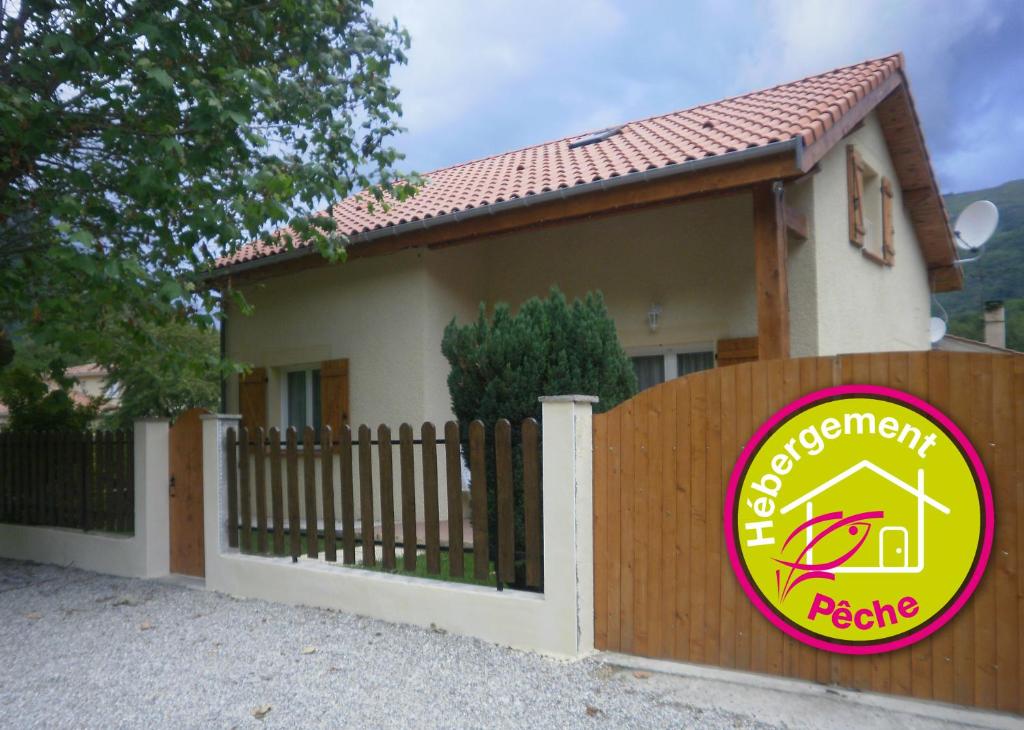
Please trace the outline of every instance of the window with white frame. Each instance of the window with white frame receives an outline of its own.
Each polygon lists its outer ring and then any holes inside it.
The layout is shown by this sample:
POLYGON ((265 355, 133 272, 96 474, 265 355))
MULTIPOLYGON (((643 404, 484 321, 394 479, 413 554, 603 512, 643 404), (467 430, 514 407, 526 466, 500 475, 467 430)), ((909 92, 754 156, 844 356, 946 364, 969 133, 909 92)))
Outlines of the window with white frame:
POLYGON ((293 427, 300 431, 307 426, 311 426, 318 435, 322 424, 321 405, 320 368, 298 368, 286 370, 283 374, 282 383, 282 419, 284 428, 293 427))
POLYGON ((639 390, 644 390, 660 383, 695 372, 712 368, 716 365, 713 346, 690 346, 688 347, 643 349, 630 352, 631 360, 638 379, 639 390))

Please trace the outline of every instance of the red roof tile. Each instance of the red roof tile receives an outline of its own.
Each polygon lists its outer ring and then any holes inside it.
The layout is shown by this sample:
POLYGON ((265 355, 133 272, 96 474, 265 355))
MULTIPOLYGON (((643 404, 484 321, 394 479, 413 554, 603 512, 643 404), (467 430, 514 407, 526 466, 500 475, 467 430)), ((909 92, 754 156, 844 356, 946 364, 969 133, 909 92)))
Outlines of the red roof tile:
MULTIPOLYGON (((333 206, 329 211, 342 233, 351 236, 511 200, 700 159, 718 156, 799 137, 808 146, 823 136, 853 106, 902 67, 902 56, 892 55, 728 99, 622 125, 620 132, 599 142, 575 148, 568 146, 587 133, 444 168, 423 175, 425 182, 416 195, 384 210, 378 205, 372 213, 367 207, 368 196, 355 195, 333 206)), ((284 247, 255 241, 216 263, 220 268, 280 253, 284 247)))

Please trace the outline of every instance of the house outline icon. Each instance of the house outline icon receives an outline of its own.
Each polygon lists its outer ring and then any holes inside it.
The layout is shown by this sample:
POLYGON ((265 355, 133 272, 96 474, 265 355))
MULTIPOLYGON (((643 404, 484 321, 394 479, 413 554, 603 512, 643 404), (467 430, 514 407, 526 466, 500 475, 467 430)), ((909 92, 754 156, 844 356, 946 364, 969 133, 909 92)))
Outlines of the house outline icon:
MULTIPOLYGON (((917 530, 917 563, 913 566, 909 566, 909 536, 906 526, 884 526, 879 532, 879 558, 877 566, 841 566, 833 568, 828 572, 837 573, 920 573, 924 570, 925 526, 925 504, 947 515, 952 512, 949 508, 924 493, 924 469, 917 469, 917 488, 911 485, 870 461, 865 459, 833 477, 780 509, 780 514, 786 514, 806 503, 806 519, 810 520, 814 517, 812 500, 860 471, 867 469, 916 498, 918 519, 917 530), (886 566, 884 555, 885 535, 889 532, 903 532, 903 546, 902 553, 904 562, 903 566, 886 566)), ((805 530, 807 545, 813 540, 813 527, 809 527, 805 530)), ((809 562, 813 562, 812 552, 808 551, 805 558, 809 562)))

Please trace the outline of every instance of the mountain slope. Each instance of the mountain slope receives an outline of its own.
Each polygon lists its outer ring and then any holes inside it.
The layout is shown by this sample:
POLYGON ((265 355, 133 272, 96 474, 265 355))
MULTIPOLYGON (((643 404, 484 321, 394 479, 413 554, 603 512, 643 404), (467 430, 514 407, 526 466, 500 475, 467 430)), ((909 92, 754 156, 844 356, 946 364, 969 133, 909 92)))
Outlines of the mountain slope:
POLYGON ((999 299, 1007 303, 1007 347, 1024 351, 1024 180, 1014 180, 996 187, 976 191, 946 195, 945 199, 952 221, 971 202, 984 199, 992 201, 999 208, 1000 220, 996 233, 986 246, 980 260, 964 265, 965 285, 964 290, 939 295, 938 299, 950 316, 950 333, 974 339, 982 339, 982 314, 984 301, 999 299))

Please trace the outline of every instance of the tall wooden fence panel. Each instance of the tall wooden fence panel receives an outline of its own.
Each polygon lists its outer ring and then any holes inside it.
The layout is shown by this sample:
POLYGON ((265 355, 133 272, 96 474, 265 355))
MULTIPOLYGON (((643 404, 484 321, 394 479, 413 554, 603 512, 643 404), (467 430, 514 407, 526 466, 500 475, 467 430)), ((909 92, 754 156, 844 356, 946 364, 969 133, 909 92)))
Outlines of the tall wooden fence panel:
POLYGON ((68 433, 58 432, 0 433, 0 522, 37 526, 49 526, 117 532, 134 532, 134 439, 131 431, 104 431, 100 432, 68 433))
POLYGON ((1024 713, 1024 417, 1024 357, 941 352, 885 353, 755 362, 698 373, 654 387, 594 419, 595 642, 600 649, 735 668, 863 689, 1024 713), (994 547, 984 578, 968 605, 948 624, 924 641, 897 652, 861 657, 835 655, 810 648, 773 628, 749 602, 732 574, 724 542, 723 503, 730 473, 744 444, 771 413, 804 394, 828 386, 853 383, 883 385, 909 392, 939 407, 965 432, 980 454, 992 484, 996 516, 994 547))

